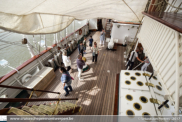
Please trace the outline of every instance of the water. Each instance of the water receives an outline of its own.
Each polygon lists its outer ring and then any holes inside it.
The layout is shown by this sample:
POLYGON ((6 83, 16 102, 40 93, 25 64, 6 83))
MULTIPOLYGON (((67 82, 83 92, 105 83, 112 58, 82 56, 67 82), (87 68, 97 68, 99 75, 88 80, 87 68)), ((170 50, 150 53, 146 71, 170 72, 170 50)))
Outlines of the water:
MULTIPOLYGON (((31 56, 26 45, 21 44, 23 36, 22 34, 13 33, 9 32, 5 32, 2 30, 0 30, 0 62, 3 59, 7 60, 10 66, 15 68, 19 66, 26 61, 31 58, 31 56), (1 41, 2 40, 10 42, 14 42, 17 44, 15 45, 9 44, 2 42, 1 41)), ((61 37, 63 38, 67 35, 73 32, 74 32, 74 24, 75 22, 75 30, 76 30, 81 27, 85 25, 87 22, 86 20, 82 21, 79 21, 75 20, 74 22, 67 27, 67 30, 64 30, 58 33, 58 39, 59 41, 61 37)), ((33 42, 33 35, 25 35, 25 36, 28 40, 33 46, 39 46, 38 43, 39 42, 40 44, 40 40, 43 40, 44 36, 36 35, 34 36, 35 42, 33 42)), ((47 34, 46 37, 46 42, 47 46, 50 46, 54 44, 54 35, 52 34, 47 34)), ((0 77, 6 74, 12 70, 8 67, 2 68, 4 67, 0 66, 0 77)), ((41 47, 40 50, 41 51, 45 50, 45 47, 41 47)))

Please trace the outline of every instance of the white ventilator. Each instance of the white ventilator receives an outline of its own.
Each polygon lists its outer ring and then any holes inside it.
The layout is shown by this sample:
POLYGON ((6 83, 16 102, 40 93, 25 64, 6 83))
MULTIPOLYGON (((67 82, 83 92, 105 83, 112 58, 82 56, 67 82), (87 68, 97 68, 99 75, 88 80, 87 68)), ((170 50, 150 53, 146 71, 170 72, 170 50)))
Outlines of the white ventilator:
POLYGON ((128 40, 128 36, 125 36, 125 38, 123 42, 123 45, 127 45, 126 44, 128 40))
POLYGON ((27 83, 25 82, 29 82, 27 81, 33 76, 31 74, 27 74, 23 76, 21 82, 22 80, 22 84, 27 83))
POLYGON ((73 39, 71 42, 73 49, 77 48, 76 47, 75 42, 73 39))
POLYGON ((73 49, 72 43, 68 43, 69 48, 72 53, 73 49))
POLYGON ((114 45, 113 38, 111 38, 109 43, 108 44, 108 49, 113 49, 114 45))
POLYGON ((48 62, 49 67, 51 67, 55 70, 56 67, 55 66, 54 59, 49 59, 48 62))

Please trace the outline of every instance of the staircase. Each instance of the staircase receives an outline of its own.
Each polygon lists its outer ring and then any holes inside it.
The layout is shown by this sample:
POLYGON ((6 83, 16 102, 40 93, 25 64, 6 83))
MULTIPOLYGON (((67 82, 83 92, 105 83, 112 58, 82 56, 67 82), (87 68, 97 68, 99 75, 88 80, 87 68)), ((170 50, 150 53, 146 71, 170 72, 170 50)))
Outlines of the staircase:
POLYGON ((13 107, 9 108, 5 108, 1 110, 0 109, 0 114, 3 115, 54 115, 52 114, 57 115, 69 115, 79 112, 81 108, 80 106, 76 106, 75 104, 68 102, 62 102, 58 104, 56 111, 55 110, 57 103, 44 104, 29 106, 25 106, 17 108, 13 107))

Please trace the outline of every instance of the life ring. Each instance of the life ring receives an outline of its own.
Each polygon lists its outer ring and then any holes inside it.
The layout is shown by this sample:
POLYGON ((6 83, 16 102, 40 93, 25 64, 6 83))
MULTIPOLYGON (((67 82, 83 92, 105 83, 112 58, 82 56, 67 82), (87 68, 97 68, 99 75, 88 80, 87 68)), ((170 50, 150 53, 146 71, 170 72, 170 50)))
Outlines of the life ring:
POLYGON ((80 28, 79 33, 80 36, 82 34, 82 30, 80 28))

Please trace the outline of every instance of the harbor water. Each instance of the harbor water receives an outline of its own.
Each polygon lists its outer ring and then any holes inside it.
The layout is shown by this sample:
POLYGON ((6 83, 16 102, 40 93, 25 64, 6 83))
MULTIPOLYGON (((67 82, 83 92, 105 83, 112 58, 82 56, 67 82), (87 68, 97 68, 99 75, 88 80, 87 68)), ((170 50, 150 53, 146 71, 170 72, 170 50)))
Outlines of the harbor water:
MULTIPOLYGON (((10 32, 2 30, 0 30, 0 61, 4 60, 8 61, 8 65, 12 67, 16 68, 26 61, 31 58, 31 56, 28 50, 27 46, 22 44, 22 38, 25 37, 26 37, 31 44, 35 47, 39 47, 39 44, 41 44, 40 47, 40 51, 46 50, 45 49, 44 44, 39 40, 44 40, 44 36, 46 39, 46 45, 49 46, 53 45, 55 43, 54 40, 54 34, 38 35, 34 35, 34 37, 33 39, 33 35, 26 35, 10 32)), ((67 27, 67 29, 57 33, 57 39, 60 40, 60 39, 65 37, 76 30, 83 26, 87 23, 87 20, 79 21, 75 20, 74 22, 67 27)), ((1 77, 13 70, 12 69, 6 66, 7 67, 2 67, 0 64, 0 77, 1 77)))

